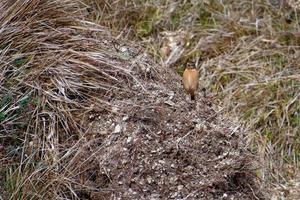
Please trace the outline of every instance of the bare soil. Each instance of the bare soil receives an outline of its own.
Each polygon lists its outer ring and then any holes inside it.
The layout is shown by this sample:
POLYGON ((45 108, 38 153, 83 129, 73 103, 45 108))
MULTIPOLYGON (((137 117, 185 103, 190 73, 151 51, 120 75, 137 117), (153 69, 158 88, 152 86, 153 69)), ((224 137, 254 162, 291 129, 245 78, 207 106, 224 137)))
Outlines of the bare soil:
MULTIPOLYGON (((213 103, 211 98, 201 96, 200 91, 196 102, 191 102, 188 95, 183 90, 180 77, 170 69, 160 69, 160 75, 164 80, 154 77, 145 80, 144 85, 145 92, 139 92, 140 88, 133 86, 131 90, 136 90, 137 95, 123 100, 128 104, 132 105, 137 102, 136 106, 131 106, 123 110, 123 114, 117 113, 113 114, 109 112, 96 113, 90 116, 90 145, 84 154, 93 156, 88 165, 83 166, 85 181, 93 187, 97 185, 98 191, 77 191, 82 198, 91 199, 217 199, 264 199, 254 174, 254 158, 246 148, 243 138, 245 134, 238 126, 233 124, 212 108, 213 103)), ((119 101, 110 102, 117 107, 125 106, 119 101)), ((84 160, 86 155, 82 155, 84 160)))

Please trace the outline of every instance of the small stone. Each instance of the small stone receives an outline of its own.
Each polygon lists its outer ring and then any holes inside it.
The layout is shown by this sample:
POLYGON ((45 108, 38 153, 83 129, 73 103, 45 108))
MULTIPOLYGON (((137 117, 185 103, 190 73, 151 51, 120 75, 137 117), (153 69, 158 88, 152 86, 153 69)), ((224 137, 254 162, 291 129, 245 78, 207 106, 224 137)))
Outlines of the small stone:
POLYGON ((177 192, 176 192, 170 197, 172 198, 176 198, 177 197, 179 193, 177 192))
POLYGON ((133 138, 134 137, 129 136, 131 137, 128 137, 126 142, 128 143, 132 142, 133 138))
POLYGON ((163 160, 162 160, 157 161, 161 164, 164 164, 167 163, 163 160))
POLYGON ((179 185, 177 188, 179 191, 183 189, 185 187, 183 185, 179 185))
POLYGON ((149 175, 147 178, 147 181, 149 184, 153 182, 153 180, 149 175))
POLYGON ((89 119, 92 119, 96 117, 94 116, 96 115, 92 114, 90 116, 89 114, 89 119))
POLYGON ((120 51, 123 52, 123 53, 128 51, 128 49, 124 46, 120 48, 120 51))
POLYGON ((223 198, 227 198, 228 196, 225 192, 222 197, 223 198))
POLYGON ((127 115, 123 117, 122 121, 127 121, 129 118, 129 116, 127 115))
POLYGON ((116 125, 114 130, 113 133, 120 133, 121 131, 121 125, 117 124, 119 125, 116 125))
POLYGON ((107 131, 103 130, 105 131, 100 131, 99 134, 102 135, 107 135, 107 131))
POLYGON ((172 177, 171 176, 170 181, 173 185, 178 179, 178 177, 174 176, 176 177, 172 177))
POLYGON ((114 113, 118 113, 118 108, 116 107, 112 107, 112 112, 114 113))

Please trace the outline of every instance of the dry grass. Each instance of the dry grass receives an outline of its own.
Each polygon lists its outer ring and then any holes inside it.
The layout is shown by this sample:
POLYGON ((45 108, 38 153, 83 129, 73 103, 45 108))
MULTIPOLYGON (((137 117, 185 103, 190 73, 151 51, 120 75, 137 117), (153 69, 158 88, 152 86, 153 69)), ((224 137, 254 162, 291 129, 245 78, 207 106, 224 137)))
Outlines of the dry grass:
MULTIPOLYGON (((160 60, 159 49, 162 42, 161 32, 184 30, 191 35, 183 53, 169 66, 178 72, 190 61, 200 69, 200 85, 218 98, 228 116, 236 116, 249 132, 247 138, 252 149, 261 159, 261 169, 257 172, 264 184, 285 183, 299 175, 299 151, 300 145, 298 140, 300 127, 299 112, 299 39, 299 12, 293 1, 286 2, 261 0, 253 1, 161 1, 154 0, 140 1, 116 1, 86 0, 85 4, 69 0, 59 1, 49 1, 30 0, 26 1, 0 1, 0 104, 0 146, 1 164, 7 168, 0 168, 0 193, 4 199, 46 199, 83 198, 79 188, 91 191, 100 191, 95 187, 79 181, 83 171, 87 172, 94 169, 85 163, 95 162, 96 153, 102 152, 101 148, 91 154, 95 149, 93 145, 104 142, 90 134, 89 120, 99 117, 99 113, 109 113, 121 116, 134 109, 146 107, 150 109, 151 105, 143 100, 148 94, 154 102, 149 86, 161 88, 166 87, 158 83, 166 83, 176 76, 166 74, 163 68, 159 67, 146 58, 140 47, 122 39, 133 39, 141 42, 156 59, 160 60), (96 25, 85 20, 86 16, 100 25, 96 25), (102 24, 114 31, 112 36, 102 24)), ((171 85, 176 92, 180 87, 180 83, 171 85)), ((102 131, 108 127, 100 127, 102 131)))
POLYGON ((253 149, 261 159, 262 165, 259 175, 265 183, 283 183, 299 175, 299 151, 300 145, 298 140, 300 127, 299 112, 300 108, 299 101, 300 70, 299 66, 299 11, 295 1, 269 1, 265 0, 251 1, 235 1, 231 0, 225 1, 166 1, 146 0, 142 4, 137 1, 111 1, 107 4, 100 0, 87 1, 90 6, 90 18, 99 23, 110 27, 116 30, 126 31, 131 37, 143 42, 147 45, 149 51, 159 59, 159 43, 161 42, 160 33, 164 31, 173 31, 184 30, 193 35, 189 46, 173 66, 180 71, 182 66, 191 61, 195 63, 200 70, 201 76, 200 84, 218 98, 230 116, 237 116, 249 131, 248 139, 253 149))
POLYGON ((20 1, 1 1, 0 6, 0 55, 1 83, 0 94, 1 98, 0 119, 1 154, 5 156, 1 160, 1 172, 1 177, 5 177, 1 184, 0 188, 5 190, 3 199, 63 199, 73 193, 76 197, 72 184, 79 185, 74 179, 78 174, 78 170, 87 160, 78 161, 77 156, 85 143, 87 128, 87 119, 93 112, 114 112, 121 113, 129 106, 133 106, 121 100, 129 96, 136 95, 136 91, 129 88, 136 87, 142 91, 144 89, 140 79, 146 79, 157 73, 150 61, 147 60, 140 49, 119 41, 115 41, 108 31, 102 27, 83 20, 82 8, 77 2, 65 0, 61 1, 47 1, 31 0, 26 2, 20 1), (134 74, 139 68, 148 69, 147 73, 134 74), (112 102, 121 101, 117 104, 112 102))
MULTIPOLYGON (((149 12, 137 15, 144 7, 138 7, 131 1, 126 10, 119 9, 123 2, 119 0, 119 6, 114 4, 107 5, 101 1, 93 5, 113 14, 105 17, 81 2, 68 0, 58 1, 37 0, 13 1, 6 0, 0 2, 0 94, 1 98, 0 117, 0 199, 115 199, 123 197, 129 199, 154 198, 192 198, 216 199, 225 197, 239 199, 254 199, 263 198, 254 177, 252 159, 241 137, 243 133, 239 126, 234 126, 222 115, 214 110, 209 99, 199 97, 199 101, 194 105, 187 103, 186 96, 182 91, 179 76, 173 71, 157 65, 144 52, 143 48, 123 39, 134 37, 147 38, 157 29, 153 26, 163 13, 155 10, 149 0, 149 12), (88 12, 92 12, 94 21, 104 24, 115 30, 115 37, 106 28, 84 20, 88 12), (128 27, 134 27, 132 32, 128 31, 128 27), (116 12, 110 12, 116 7, 116 12), (118 30, 125 30, 121 34, 118 30)), ((218 56, 230 49, 222 48, 216 51, 202 51, 211 58, 210 62, 217 62, 218 56)), ((181 16, 174 16, 169 28, 175 30, 181 26, 181 16)), ((196 48, 186 55, 196 59, 199 52, 196 48)), ((155 46, 149 44, 149 50, 155 52, 155 46)), ((206 34, 216 37, 213 29, 206 34)), ((208 19, 202 26, 211 27, 208 19)), ((187 3, 186 11, 194 7, 187 3)), ((212 69, 202 68, 206 73, 212 69)), ((217 75, 210 73, 215 81, 217 75)), ((200 15, 208 17, 205 11, 200 15)), ((174 4, 175 9, 182 4, 174 4)), ((162 7, 169 8, 163 2, 162 7)), ((198 21, 192 18, 192 24, 198 21)))

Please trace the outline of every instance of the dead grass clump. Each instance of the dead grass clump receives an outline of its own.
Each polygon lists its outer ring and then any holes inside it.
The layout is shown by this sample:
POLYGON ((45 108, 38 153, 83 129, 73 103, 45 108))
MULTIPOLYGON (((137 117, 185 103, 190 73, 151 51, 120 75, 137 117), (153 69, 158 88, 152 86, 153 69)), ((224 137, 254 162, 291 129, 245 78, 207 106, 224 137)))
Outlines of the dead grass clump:
POLYGON ((4 157, 1 161, 6 168, 1 170, 1 174, 6 176, 5 183, 7 198, 45 198, 64 197, 64 188, 68 188, 71 192, 69 176, 63 174, 74 155, 83 139, 83 135, 87 130, 87 125, 85 120, 90 113, 112 112, 121 113, 131 104, 122 100, 136 95, 136 103, 142 98, 138 93, 142 91, 147 92, 141 80, 158 80, 160 75, 154 75, 161 69, 154 69, 152 63, 146 59, 142 52, 133 45, 129 46, 112 38, 109 32, 102 27, 83 20, 81 10, 78 3, 71 1, 39 1, 31 0, 24 5, 20 2, 3 1, 0 5, 0 18, 1 30, 0 34, 1 58, 1 108, 0 112, 1 132, 1 144, 4 148, 4 157))
POLYGON ((182 93, 179 77, 174 73, 152 62, 139 46, 114 38, 105 28, 84 20, 83 13, 84 5, 73 1, 47 1, 31 0, 26 3, 6 1, 0 3, 0 58, 1 88, 0 128, 1 156, 1 198, 8 199, 101 199, 116 198, 143 199, 151 198, 164 199, 174 198, 209 199, 229 198, 246 199, 263 198, 255 181, 251 156, 240 138, 243 132, 212 109, 209 100, 200 98, 194 108, 185 99, 186 95, 182 93))

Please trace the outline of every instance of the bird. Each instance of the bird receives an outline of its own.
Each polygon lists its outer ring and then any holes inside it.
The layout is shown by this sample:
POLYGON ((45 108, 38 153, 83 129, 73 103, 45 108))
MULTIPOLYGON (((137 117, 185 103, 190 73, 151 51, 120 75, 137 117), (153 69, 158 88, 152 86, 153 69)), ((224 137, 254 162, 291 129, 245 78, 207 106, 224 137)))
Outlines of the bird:
POLYGON ((191 100, 195 101, 195 94, 198 88, 199 73, 197 69, 190 67, 186 67, 183 74, 183 84, 184 88, 189 95, 190 93, 191 99, 191 100))

